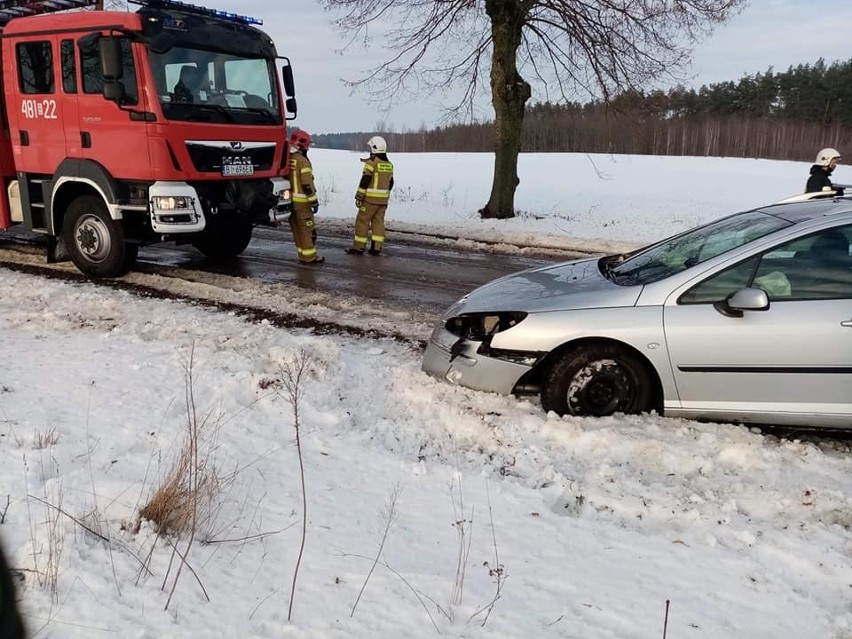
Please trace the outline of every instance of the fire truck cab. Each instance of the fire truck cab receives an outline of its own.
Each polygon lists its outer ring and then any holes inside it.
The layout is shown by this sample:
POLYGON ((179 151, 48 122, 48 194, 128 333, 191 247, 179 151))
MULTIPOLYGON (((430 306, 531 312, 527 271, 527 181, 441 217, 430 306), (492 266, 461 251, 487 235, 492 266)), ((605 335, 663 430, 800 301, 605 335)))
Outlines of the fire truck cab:
POLYGON ((271 38, 254 26, 256 19, 170 0, 132 0, 141 7, 135 12, 69 10, 92 6, 96 0, 0 0, 2 83, 2 133, 0 137, 0 230, 19 224, 48 237, 48 260, 66 253, 81 272, 91 277, 117 277, 131 268, 141 245, 164 241, 190 243, 210 258, 223 259, 239 255, 248 245, 255 225, 275 225, 290 213, 290 191, 286 121, 296 116, 296 105, 292 70, 288 59, 278 56, 271 38))

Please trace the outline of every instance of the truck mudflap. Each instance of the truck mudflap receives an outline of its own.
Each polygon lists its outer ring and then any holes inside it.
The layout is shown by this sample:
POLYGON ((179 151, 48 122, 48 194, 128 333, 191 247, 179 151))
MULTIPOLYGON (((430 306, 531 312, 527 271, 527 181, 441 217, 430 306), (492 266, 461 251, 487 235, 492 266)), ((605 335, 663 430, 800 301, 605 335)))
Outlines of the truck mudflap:
POLYGON ((202 231, 206 225, 206 221, 199 197, 195 189, 185 182, 158 181, 149 187, 149 207, 152 231, 161 234, 169 234, 192 233, 202 231))

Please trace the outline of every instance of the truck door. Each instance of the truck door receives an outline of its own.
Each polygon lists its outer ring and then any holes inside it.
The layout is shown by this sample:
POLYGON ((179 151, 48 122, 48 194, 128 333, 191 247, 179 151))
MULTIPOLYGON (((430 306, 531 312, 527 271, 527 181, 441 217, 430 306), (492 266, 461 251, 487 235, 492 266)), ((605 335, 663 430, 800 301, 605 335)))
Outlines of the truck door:
POLYGON ((66 144, 66 156, 72 158, 82 158, 77 96, 79 88, 79 82, 77 72, 76 49, 74 39, 64 38, 59 42, 62 94, 63 98, 62 102, 64 119, 64 125, 66 144))
POLYGON ((32 36, 18 40, 13 44, 16 69, 14 86, 7 87, 7 94, 10 98, 8 105, 10 120, 13 124, 12 141, 17 170, 28 173, 52 174, 66 156, 65 121, 62 101, 57 91, 57 70, 59 66, 58 39, 44 36, 32 36))
POLYGON ((82 155, 103 165, 114 178, 146 179, 150 173, 150 165, 144 102, 144 92, 140 91, 138 67, 134 58, 134 51, 129 40, 125 38, 119 38, 122 55, 124 96, 120 105, 103 97, 104 78, 101 70, 97 41, 86 36, 78 40, 81 74, 81 90, 77 95, 79 118, 79 133, 82 155))

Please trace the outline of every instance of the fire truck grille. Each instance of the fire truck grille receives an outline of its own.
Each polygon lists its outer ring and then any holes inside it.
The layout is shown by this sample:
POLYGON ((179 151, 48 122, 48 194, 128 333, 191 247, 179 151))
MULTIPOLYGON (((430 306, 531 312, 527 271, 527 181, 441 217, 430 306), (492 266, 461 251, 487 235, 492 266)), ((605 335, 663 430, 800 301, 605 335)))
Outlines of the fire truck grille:
POLYGON ((275 152, 275 144, 253 144, 239 145, 243 148, 224 147, 214 143, 210 144, 194 143, 188 142, 186 146, 194 167, 198 172, 222 174, 222 164, 248 164, 249 160, 255 172, 264 171, 271 169, 275 152))

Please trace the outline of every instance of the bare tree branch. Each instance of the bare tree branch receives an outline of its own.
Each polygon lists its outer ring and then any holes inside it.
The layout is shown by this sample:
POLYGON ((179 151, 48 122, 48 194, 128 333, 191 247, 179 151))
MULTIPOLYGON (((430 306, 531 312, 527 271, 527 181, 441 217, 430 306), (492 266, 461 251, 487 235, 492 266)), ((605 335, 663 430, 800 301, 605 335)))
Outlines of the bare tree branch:
POLYGON ((489 203, 479 212, 486 217, 513 217, 514 194, 518 184, 517 161, 525 105, 533 92, 522 72, 535 82, 535 89, 547 96, 553 89, 566 102, 579 94, 584 98, 602 98, 606 103, 618 94, 664 78, 675 80, 691 54, 691 47, 737 11, 747 0, 322 0, 326 9, 339 13, 334 26, 350 38, 344 50, 357 44, 370 49, 378 39, 389 57, 348 84, 351 89, 365 91, 370 99, 388 106, 435 92, 448 95, 452 87, 461 90, 460 97, 451 107, 445 107, 445 120, 462 116, 472 121, 478 100, 485 90, 482 78, 490 77, 491 102, 495 113, 495 176, 489 203))

